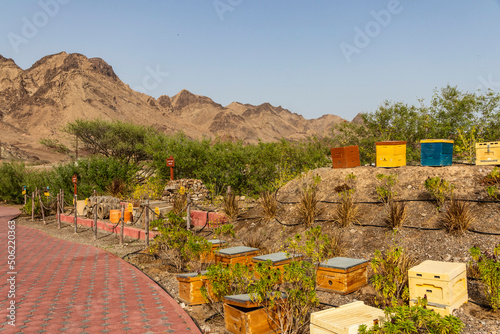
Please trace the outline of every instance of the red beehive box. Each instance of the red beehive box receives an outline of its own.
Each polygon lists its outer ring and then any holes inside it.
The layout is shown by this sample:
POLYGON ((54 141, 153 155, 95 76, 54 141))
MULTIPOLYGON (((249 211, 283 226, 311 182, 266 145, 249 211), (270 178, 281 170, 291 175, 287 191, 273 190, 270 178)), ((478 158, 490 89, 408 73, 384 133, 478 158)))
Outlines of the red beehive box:
POLYGON ((331 151, 332 162, 333 168, 345 168, 361 166, 360 165, 359 149, 358 146, 350 146, 346 147, 332 148, 331 151))

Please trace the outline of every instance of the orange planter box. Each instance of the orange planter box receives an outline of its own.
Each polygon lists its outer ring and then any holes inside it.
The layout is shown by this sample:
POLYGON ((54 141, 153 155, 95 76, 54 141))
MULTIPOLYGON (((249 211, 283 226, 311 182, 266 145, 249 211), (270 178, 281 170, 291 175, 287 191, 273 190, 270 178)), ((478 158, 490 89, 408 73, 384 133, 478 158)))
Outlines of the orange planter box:
POLYGON ((350 146, 346 147, 333 148, 331 149, 332 167, 335 168, 347 168, 360 166, 360 161, 359 150, 358 146, 350 146))

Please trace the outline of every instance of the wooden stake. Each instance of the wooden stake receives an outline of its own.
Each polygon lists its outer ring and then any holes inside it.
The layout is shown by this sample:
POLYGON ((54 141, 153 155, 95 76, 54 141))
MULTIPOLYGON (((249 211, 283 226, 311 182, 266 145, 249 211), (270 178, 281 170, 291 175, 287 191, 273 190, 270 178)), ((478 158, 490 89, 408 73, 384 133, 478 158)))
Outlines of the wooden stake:
POLYGON ((124 219, 125 207, 126 206, 122 205, 121 212, 121 216, 120 221, 121 219, 121 227, 120 236, 119 240, 120 246, 123 246, 124 223, 124 219))
POLYGON ((97 240, 97 201, 96 192, 94 189, 93 196, 93 204, 92 202, 94 213, 94 239, 97 240))
POLYGON ((145 210, 145 240, 146 248, 149 248, 149 200, 147 200, 145 210))
POLYGON ((74 198, 74 233, 77 233, 77 196, 75 193, 74 198))
POLYGON ((189 192, 187 195, 187 210, 186 208, 187 216, 186 222, 187 226, 187 230, 190 230, 191 226, 191 219, 190 214, 191 208, 191 200, 189 192))

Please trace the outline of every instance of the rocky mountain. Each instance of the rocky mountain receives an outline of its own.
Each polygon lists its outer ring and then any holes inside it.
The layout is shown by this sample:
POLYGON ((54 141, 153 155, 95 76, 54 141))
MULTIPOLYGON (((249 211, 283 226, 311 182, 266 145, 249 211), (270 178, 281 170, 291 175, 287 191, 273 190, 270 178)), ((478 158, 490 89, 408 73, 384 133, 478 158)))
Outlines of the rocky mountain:
POLYGON ((61 130, 67 123, 79 119, 94 119, 117 120, 152 126, 166 133, 174 133, 181 130, 189 136, 195 138, 204 136, 219 137, 232 140, 241 139, 251 144, 259 141, 275 141, 281 139, 300 140, 313 135, 320 136, 330 131, 334 124, 344 120, 334 115, 325 115, 317 119, 309 120, 280 106, 276 107, 266 103, 257 106, 235 102, 223 107, 208 97, 195 95, 185 89, 173 96, 161 96, 157 99, 134 90, 120 80, 110 65, 100 58, 88 58, 80 54, 68 54, 63 52, 42 58, 26 70, 21 69, 13 60, 0 56, 0 142, 5 147, 15 147, 16 156, 36 156, 42 159, 53 159, 52 153, 39 144, 41 138, 58 139, 64 142, 69 140, 61 130))

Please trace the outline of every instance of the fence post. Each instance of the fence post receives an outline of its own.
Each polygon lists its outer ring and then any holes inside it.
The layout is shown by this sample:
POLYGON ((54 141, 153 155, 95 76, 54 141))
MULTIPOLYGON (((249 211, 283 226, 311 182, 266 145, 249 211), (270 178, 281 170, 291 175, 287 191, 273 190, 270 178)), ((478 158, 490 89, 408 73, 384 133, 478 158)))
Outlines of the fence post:
POLYGON ((32 204, 32 210, 31 210, 32 212, 31 221, 34 221, 34 217, 35 203, 35 192, 32 192, 32 201, 31 206, 32 204))
POLYGON ((191 218, 190 214, 191 208, 191 199, 190 194, 187 194, 187 210, 186 208, 187 216, 186 222, 187 226, 187 230, 190 230, 191 226, 191 218))
POLYGON ((93 194, 93 199, 92 203, 93 207, 94 223, 94 239, 97 240, 97 201, 96 192, 94 189, 93 194))
POLYGON ((43 224, 46 225, 45 217, 44 212, 44 208, 42 200, 42 197, 39 192, 38 195, 38 196, 40 204, 42 217, 43 224))
POLYGON ((149 248, 149 200, 147 200, 145 210, 145 240, 146 248, 149 248))
POLYGON ((77 233, 77 196, 75 193, 74 198, 74 233, 77 233))
POLYGON ((60 223, 60 190, 59 193, 58 192, 56 201, 57 213, 57 219, 58 229, 60 229, 61 228, 60 223))
POLYGON ((121 219, 121 228, 119 242, 120 246, 123 246, 123 242, 124 224, 124 219, 125 207, 126 206, 122 205, 121 210, 121 216, 120 221, 121 219))

